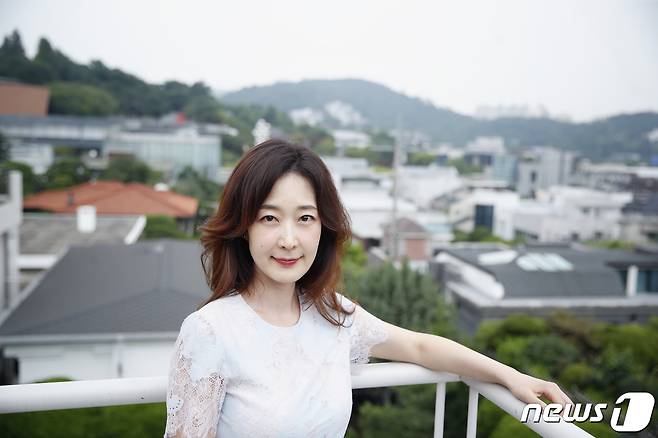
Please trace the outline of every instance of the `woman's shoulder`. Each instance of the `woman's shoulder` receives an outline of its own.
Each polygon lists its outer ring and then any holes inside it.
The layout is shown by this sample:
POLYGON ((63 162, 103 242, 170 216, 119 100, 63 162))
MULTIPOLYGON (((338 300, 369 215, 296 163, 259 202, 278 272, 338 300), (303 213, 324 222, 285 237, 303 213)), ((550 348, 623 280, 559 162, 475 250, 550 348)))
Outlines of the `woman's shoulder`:
POLYGON ((214 331, 220 331, 222 323, 227 317, 229 315, 235 316, 235 312, 233 310, 237 304, 238 295, 228 295, 214 300, 206 304, 186 317, 183 324, 208 325, 214 331))

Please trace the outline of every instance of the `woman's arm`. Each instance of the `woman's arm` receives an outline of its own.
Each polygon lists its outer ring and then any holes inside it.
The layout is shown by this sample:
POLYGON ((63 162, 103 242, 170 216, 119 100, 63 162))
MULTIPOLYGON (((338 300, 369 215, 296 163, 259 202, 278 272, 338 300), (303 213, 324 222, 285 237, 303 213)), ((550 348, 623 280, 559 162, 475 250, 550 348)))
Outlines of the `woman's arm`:
POLYGON ((410 331, 382 321, 389 334, 385 341, 372 347, 371 351, 372 356, 384 359, 414 363, 433 370, 453 373, 458 375, 500 384, 506 387, 518 398, 526 403, 533 403, 546 404, 538 397, 544 395, 554 403, 567 404, 574 404, 569 398, 555 383, 546 381, 529 376, 451 340, 438 336, 410 331))

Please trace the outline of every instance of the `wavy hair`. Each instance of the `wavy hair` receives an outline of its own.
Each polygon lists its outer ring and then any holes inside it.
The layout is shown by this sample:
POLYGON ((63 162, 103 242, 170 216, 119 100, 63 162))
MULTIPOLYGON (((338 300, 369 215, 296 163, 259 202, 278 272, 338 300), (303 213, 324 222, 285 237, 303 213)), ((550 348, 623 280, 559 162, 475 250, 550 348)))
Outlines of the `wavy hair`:
POLYGON ((313 188, 322 229, 317 254, 310 268, 296 283, 301 292, 305 302, 312 301, 321 315, 333 325, 342 326, 347 315, 354 313, 342 307, 335 292, 340 285, 341 275, 341 258, 351 237, 349 218, 341 202, 329 171, 319 156, 308 148, 278 140, 267 140, 248 150, 235 167, 224 188, 217 211, 200 229, 202 246, 201 263, 212 294, 201 306, 227 295, 246 292, 254 276, 254 262, 247 242, 243 237, 249 227, 257 218, 258 212, 277 180, 287 173, 295 173, 307 179, 313 188))

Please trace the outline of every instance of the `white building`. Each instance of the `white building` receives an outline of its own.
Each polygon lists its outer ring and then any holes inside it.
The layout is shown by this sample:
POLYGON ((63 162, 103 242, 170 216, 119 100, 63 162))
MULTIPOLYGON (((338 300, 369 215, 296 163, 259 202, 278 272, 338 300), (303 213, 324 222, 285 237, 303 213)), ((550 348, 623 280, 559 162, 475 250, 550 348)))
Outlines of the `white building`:
POLYGON ((575 155, 573 152, 560 150, 548 147, 536 147, 525 153, 518 163, 518 172, 517 191, 524 197, 533 196, 536 191, 542 189, 547 189, 552 186, 557 185, 565 185, 569 182, 574 171, 575 161, 575 155))
POLYGON ((118 131, 110 134, 104 146, 104 153, 106 157, 117 154, 125 154, 130 155, 144 162, 154 169, 169 173, 176 173, 185 167, 190 166, 207 178, 217 181, 219 176, 221 149, 221 141, 218 135, 201 135, 196 127, 185 127, 169 131, 162 132, 154 131, 118 131))
POLYGON ((622 217, 622 207, 632 200, 632 194, 624 192, 611 193, 582 188, 562 186, 553 186, 549 190, 537 192, 537 200, 523 200, 514 211, 500 212, 499 216, 512 225, 506 228, 508 232, 504 234, 497 234, 504 238, 510 239, 516 236, 522 236, 530 240, 542 242, 564 242, 584 240, 614 240, 619 239, 621 230, 620 222, 622 217))
POLYGON ((296 125, 306 124, 310 126, 318 126, 324 119, 323 112, 309 107, 302 108, 294 109, 288 112, 289 116, 296 125))
POLYGON ((256 123, 252 131, 252 134, 254 138, 254 144, 258 144, 263 142, 271 138, 272 134, 272 125, 265 120, 261 118, 256 123))
POLYGON ((398 193, 400 197, 413 203, 421 209, 428 209, 436 198, 444 196, 457 190, 462 187, 463 183, 456 169, 452 167, 424 166, 401 166, 398 171, 398 193))
POLYGON ((448 207, 448 216, 451 222, 457 226, 460 230, 468 232, 472 231, 476 226, 483 226, 491 229, 493 234, 506 238, 513 232, 511 230, 512 224, 505 218, 518 207, 520 200, 518 193, 510 191, 505 191, 486 189, 476 189, 472 191, 460 194, 455 201, 448 207), (487 216, 476 220, 476 213, 487 216))
POLYGON ((369 135, 359 131, 349 130, 333 130, 331 133, 334 139, 335 145, 338 150, 343 150, 347 148, 354 148, 365 149, 370 145, 371 139, 369 135))
POLYGON ((30 144, 12 145, 11 144, 9 152, 11 161, 19 162, 30 166, 35 174, 40 175, 44 174, 49 167, 54 163, 54 157, 53 146, 45 143, 28 143, 30 144))
POLYGON ((20 225, 22 221, 22 174, 16 170, 8 172, 0 172, 0 178, 4 179, 7 184, 3 184, 7 189, 7 193, 0 193, 0 323, 19 299, 19 271, 18 266, 20 225))

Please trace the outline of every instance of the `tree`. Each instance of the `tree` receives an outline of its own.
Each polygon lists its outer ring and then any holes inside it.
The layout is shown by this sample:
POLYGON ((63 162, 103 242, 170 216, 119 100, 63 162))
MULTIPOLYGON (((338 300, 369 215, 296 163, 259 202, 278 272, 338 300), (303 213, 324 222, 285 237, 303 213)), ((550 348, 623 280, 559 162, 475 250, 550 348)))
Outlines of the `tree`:
POLYGON ((202 203, 209 203, 214 205, 218 202, 223 187, 200 174, 196 170, 190 166, 186 166, 178 175, 175 184, 173 188, 176 192, 197 198, 202 203))
POLYGON ((425 153, 419 152, 413 152, 408 155, 407 164, 412 165, 427 166, 435 162, 436 156, 432 154, 425 153))
MULTIPOLYGON (((28 196, 38 191, 41 187, 41 182, 37 176, 33 173, 32 169, 29 165, 19 162, 5 161, 0 163, 0 171, 4 171, 7 172, 11 170, 17 170, 21 172, 22 177, 23 197, 28 196)), ((6 193, 7 187, 5 186, 5 179, 0 182, 0 193, 6 193)))
POLYGON ((190 239, 192 237, 178 229, 175 218, 163 215, 147 215, 147 222, 142 235, 143 239, 169 238, 180 239, 190 239))
POLYGON ((91 172, 79 158, 65 158, 54 163, 49 167, 45 174, 45 189, 57 189, 69 187, 89 181, 91 177, 91 172))
POLYGON ((220 114, 220 110, 221 108, 219 102, 211 96, 197 96, 192 99, 185 105, 184 110, 185 114, 190 118, 201 122, 216 123, 221 123, 220 114))
POLYGON ((461 158, 457 158, 449 161, 448 166, 455 167, 460 175, 467 175, 479 172, 480 168, 476 166, 470 164, 465 161, 461 158))
POLYGON ((49 112, 55 114, 85 115, 96 116, 105 116, 118 113, 119 104, 115 98, 107 92, 99 88, 87 85, 77 83, 61 82, 55 82, 50 85, 51 96, 50 99, 49 112))
POLYGON ((156 175, 147 164, 143 162, 130 157, 119 156, 121 157, 112 158, 107 168, 101 172, 99 179, 120 181, 126 183, 132 182, 145 184, 151 182, 156 175))
POLYGON ((9 160, 9 143, 8 141, 1 131, 0 132, 0 163, 2 163, 8 160, 9 160))

